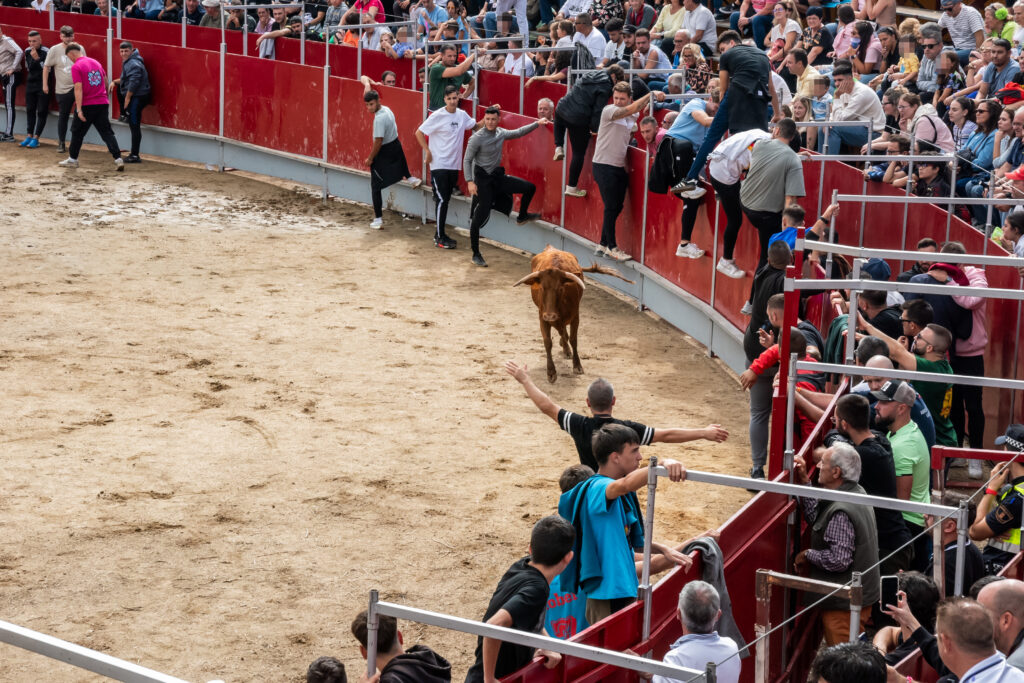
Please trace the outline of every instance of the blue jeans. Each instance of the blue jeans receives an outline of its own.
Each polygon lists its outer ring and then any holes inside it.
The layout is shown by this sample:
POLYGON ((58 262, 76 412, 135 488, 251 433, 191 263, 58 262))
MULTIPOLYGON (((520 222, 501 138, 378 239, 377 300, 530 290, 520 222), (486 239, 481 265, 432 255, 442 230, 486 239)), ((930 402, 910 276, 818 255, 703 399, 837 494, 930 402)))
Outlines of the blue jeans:
POLYGON ((540 23, 547 25, 553 20, 555 13, 550 3, 550 0, 539 0, 540 23))
POLYGON ((958 56, 961 66, 966 66, 969 61, 971 49, 957 49, 956 52, 958 56))
POLYGON ((729 91, 727 90, 721 101, 718 109, 705 135, 704 140, 698 150, 687 175, 687 179, 696 180, 703 169, 709 155, 714 149, 728 129, 729 107, 729 91))
MULTIPOLYGON (((755 15, 751 9, 749 16, 751 29, 756 47, 763 48, 764 40, 770 31, 772 25, 773 19, 772 15, 755 15)), ((732 30, 739 31, 739 23, 740 16, 739 12, 733 12, 730 17, 730 26, 732 30)))
POLYGON ((484 33, 484 37, 489 38, 493 37, 497 33, 496 12, 487 12, 482 23, 478 17, 474 17, 471 21, 475 30, 484 33))
MULTIPOLYGON (((830 154, 840 154, 841 144, 847 144, 859 148, 868 143, 868 128, 848 127, 835 127, 829 129, 827 138, 828 144, 828 149, 830 154)), ((824 148, 825 136, 819 135, 818 151, 821 152, 824 148)))
MULTIPOLYGON (((964 179, 958 179, 957 184, 958 193, 965 197, 970 197, 979 198, 987 196, 988 190, 986 184, 990 178, 988 174, 980 175, 964 179)), ((986 206, 980 205, 969 205, 968 208, 972 215, 976 223, 985 223, 988 216, 988 210, 986 206)), ((1000 212, 993 210, 990 223, 998 223, 1000 212)))

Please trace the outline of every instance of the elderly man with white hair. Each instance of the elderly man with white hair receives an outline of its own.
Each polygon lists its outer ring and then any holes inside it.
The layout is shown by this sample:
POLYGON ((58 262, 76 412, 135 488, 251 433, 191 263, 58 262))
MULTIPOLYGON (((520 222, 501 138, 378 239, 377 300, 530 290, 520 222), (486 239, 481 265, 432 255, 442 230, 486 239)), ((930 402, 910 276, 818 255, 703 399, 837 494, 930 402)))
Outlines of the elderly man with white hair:
MULTIPOLYGON (((848 584, 854 572, 861 572, 863 591, 862 604, 868 607, 861 610, 861 629, 865 626, 871 614, 870 605, 879 600, 878 540, 874 509, 869 505, 800 497, 804 514, 811 527, 810 548, 799 552, 795 559, 796 570, 815 579, 837 584, 848 584)), ((818 483, 821 488, 865 495, 865 491, 858 483, 861 472, 861 459, 852 445, 838 443, 819 452, 818 483)), ((825 639, 828 646, 848 641, 850 634, 850 604, 848 600, 833 596, 825 599, 820 606, 825 639)), ((794 463, 794 474, 798 483, 805 485, 810 483, 807 463, 798 456, 794 463)))
MULTIPOLYGON (((713 585, 700 580, 693 580, 685 585, 679 595, 678 608, 683 635, 675 641, 663 661, 668 664, 704 671, 708 663, 715 663, 718 683, 736 683, 739 678, 741 666, 737 645, 733 639, 720 636, 715 628, 721 618, 720 597, 713 585)), ((682 683, 677 679, 673 679, 655 675, 652 683, 682 683)))
POLYGON ((544 98, 538 99, 537 106, 537 118, 542 119, 553 120, 554 116, 554 102, 549 98, 544 98))

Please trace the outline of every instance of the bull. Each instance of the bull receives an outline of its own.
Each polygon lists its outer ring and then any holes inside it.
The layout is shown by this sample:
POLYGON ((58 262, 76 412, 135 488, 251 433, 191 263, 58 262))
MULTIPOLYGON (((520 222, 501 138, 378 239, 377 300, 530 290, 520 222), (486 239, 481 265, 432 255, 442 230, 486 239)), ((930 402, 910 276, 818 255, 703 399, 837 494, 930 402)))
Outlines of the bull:
POLYGON ((556 382, 557 373, 552 356, 551 327, 559 332, 561 346, 566 358, 572 358, 574 374, 582 374, 583 370, 577 346, 577 335, 579 324, 579 306, 585 287, 583 273, 599 273, 614 276, 632 283, 616 271, 596 264, 584 269, 573 254, 556 249, 549 245, 531 260, 531 273, 515 283, 513 287, 525 284, 530 284, 532 298, 538 309, 541 331, 547 358, 547 373, 549 382, 556 382))

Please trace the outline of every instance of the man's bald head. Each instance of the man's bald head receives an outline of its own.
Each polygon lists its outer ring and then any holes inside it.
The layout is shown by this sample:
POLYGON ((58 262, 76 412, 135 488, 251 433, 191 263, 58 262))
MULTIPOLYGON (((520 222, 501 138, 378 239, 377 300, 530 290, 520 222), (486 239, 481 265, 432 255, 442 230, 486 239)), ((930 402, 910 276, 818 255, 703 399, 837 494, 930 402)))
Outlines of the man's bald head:
POLYGON ((982 604, 990 614, 994 623, 994 639, 998 649, 1005 654, 1009 654, 1018 634, 1024 626, 1024 582, 1017 580, 1007 579, 986 585, 978 594, 978 602, 982 604))
POLYGON ((887 379, 886 377, 872 376, 867 371, 873 369, 884 370, 890 370, 894 369, 894 365, 890 358, 881 355, 877 355, 868 359, 864 366, 865 370, 864 380, 872 391, 879 390, 887 379))

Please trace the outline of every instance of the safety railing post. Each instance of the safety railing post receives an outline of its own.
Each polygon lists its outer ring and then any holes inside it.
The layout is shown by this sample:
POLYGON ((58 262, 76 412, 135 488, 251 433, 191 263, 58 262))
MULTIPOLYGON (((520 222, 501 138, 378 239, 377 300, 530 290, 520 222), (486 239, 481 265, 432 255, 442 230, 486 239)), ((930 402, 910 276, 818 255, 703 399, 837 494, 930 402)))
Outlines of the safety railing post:
POLYGON ((652 609, 651 601, 652 591, 650 584, 650 570, 656 490, 657 486, 657 456, 651 456, 648 469, 646 512, 646 517, 644 521, 644 537, 643 560, 641 583, 638 592, 644 603, 643 610, 642 641, 649 640, 652 609))
MULTIPOLYGON (((956 186, 958 166, 955 155, 953 158, 950 186, 950 200, 956 197, 956 186)), ((951 204, 947 206, 946 217, 946 223, 945 242, 949 241, 951 226, 951 221, 953 213, 955 209, 955 204, 951 204)))
MULTIPOLYGON (((360 38, 357 44, 357 80, 362 77, 362 35, 362 29, 360 29, 360 38)), ((414 62, 417 60, 413 60, 414 62)))
POLYGON ((945 557, 945 549, 942 539, 942 524, 937 524, 931 530, 933 549, 933 557, 932 568, 933 578, 941 596, 947 597, 945 588, 946 584, 945 557))
MULTIPOLYGON (((850 293, 847 326, 847 333, 845 343, 845 352, 844 357, 847 365, 851 365, 853 362, 855 339, 855 334, 857 329, 858 305, 858 290, 854 288, 850 288, 850 293)), ((856 258, 853 263, 852 276, 852 280, 859 280, 864 263, 864 259, 856 258)))
MULTIPOLYGON (((108 23, 108 27, 106 31, 106 71, 108 79, 114 80, 112 71, 113 65, 113 58, 112 54, 113 46, 113 32, 108 23)), ((113 118, 113 106, 114 98, 110 97, 108 99, 108 118, 113 118)))
MULTIPOLYGON (((795 409, 795 395, 798 357, 796 353, 791 353, 787 376, 786 394, 787 394, 785 439, 785 448, 783 469, 792 469, 792 462, 794 455, 794 431, 795 409)), ((783 325, 780 330, 780 336, 789 332, 787 328, 783 325)), ((781 349, 781 338, 779 342, 781 349)))
POLYGON ((966 549, 969 521, 969 512, 966 500, 961 500, 959 504, 960 508, 957 520, 957 550, 954 580, 954 594, 958 596, 963 595, 964 589, 964 574, 966 554, 966 549))
MULTIPOLYGON (((716 191, 713 195, 715 206, 714 227, 712 249, 712 264, 718 264, 718 247, 721 207, 720 198, 716 191)), ((713 341, 714 340, 715 324, 713 315, 708 315, 709 327, 709 335, 707 347, 707 353, 708 357, 715 357, 713 341)), ((713 267, 711 271, 710 301, 710 305, 713 311, 716 303, 717 273, 718 275, 717 267, 713 267)))
MULTIPOLYGON (((421 120, 426 120, 429 109, 429 81, 428 50, 424 49, 423 62, 424 68, 422 107, 421 120)), ((426 152, 421 149, 421 172, 420 176, 425 182, 427 179, 427 175, 426 152)), ((423 193, 423 200, 421 216, 421 225, 426 225, 428 208, 427 201, 427 193, 423 193)), ((474 112, 474 119, 476 116, 476 112, 474 112)), ((418 60, 413 59, 414 62, 418 60)))
POLYGON ((851 591, 850 608, 850 623, 849 642, 858 642, 860 631, 860 618, 862 607, 862 577, 861 572, 853 572, 850 584, 851 591), (854 599, 854 592, 858 598, 854 599))
POLYGON ((223 173, 225 167, 224 162, 224 142, 223 142, 225 127, 225 81, 226 57, 227 47, 225 41, 220 44, 219 67, 219 94, 218 117, 218 133, 219 137, 218 144, 219 151, 218 170, 223 173))
MULTIPOLYGON (((122 36, 122 11, 118 11, 116 25, 117 23, 117 36, 120 40, 122 36)), ((112 10, 112 3, 108 3, 108 17, 112 10)))
POLYGON ((366 667, 367 678, 373 678, 376 673, 376 662, 378 646, 378 639, 379 617, 377 606, 379 599, 379 595, 377 590, 371 590, 367 614, 367 658, 366 667))
MULTIPOLYGON (((833 212, 829 221, 828 241, 830 244, 834 241, 835 231, 836 212, 833 212)), ((833 252, 828 252, 826 256, 826 277, 831 279, 833 272, 833 252)), ((833 189, 830 204, 835 205, 838 201, 838 189, 833 189)))
MULTIPOLYGON (((567 158, 564 152, 565 142, 563 138, 563 156, 561 162, 562 181, 559 189, 560 193, 560 227, 565 228, 565 212, 566 200, 565 189, 567 181, 567 158)), ((571 90, 572 76, 572 70, 571 66, 567 70, 567 92, 571 90)), ((554 118, 556 114, 551 115, 554 118)), ((552 123, 554 129, 554 120, 552 123)))
POLYGON ((524 110, 525 88, 525 61, 526 63, 525 52, 519 55, 518 59, 520 60, 519 77, 519 108, 518 113, 523 116, 524 110))
POLYGON ((181 16, 181 47, 186 49, 187 45, 187 13, 184 11, 182 11, 181 16))
MULTIPOLYGON (((647 190, 649 180, 651 159, 650 144, 645 144, 645 149, 644 186, 641 216, 641 241, 640 264, 645 265, 646 233, 648 210, 648 201, 649 193, 647 190)), ((648 105, 648 112, 651 117, 654 113, 654 99, 652 96, 648 105)), ((639 309, 643 311, 643 280, 641 282, 639 309)))
POLYGON ((708 662, 706 666, 705 677, 705 683, 717 683, 717 677, 716 664, 713 662, 708 662))
POLYGON ((55 7, 53 2, 50 2, 48 6, 49 30, 55 30, 55 7))
MULTIPOLYGON (((987 254, 988 245, 990 237, 989 227, 992 223, 993 203, 990 202, 986 208, 986 220, 982 230, 984 238, 983 245, 983 255, 987 254)), ((987 193, 990 199, 994 199, 994 191, 996 182, 994 169, 989 173, 989 180, 987 193)))
MULTIPOLYGON (((903 212, 901 242, 901 251, 905 251, 907 244, 907 234, 909 211, 909 203, 904 203, 903 212)), ((911 189, 913 174, 913 167, 914 161, 912 158, 908 163, 905 190, 905 196, 908 197, 911 195, 911 189)), ((899 263, 899 269, 901 273, 904 269, 904 261, 901 259, 899 263)), ((911 144, 911 152, 913 152, 913 141, 911 144)))
POLYGON ((328 196, 327 172, 328 150, 329 126, 329 98, 330 80, 329 82, 331 68, 327 56, 329 53, 329 46, 325 46, 325 63, 323 69, 323 88, 322 111, 322 155, 323 167, 322 202, 326 203, 328 196))
MULTIPOLYGON (((859 246, 863 246, 864 242, 866 207, 866 202, 862 201, 860 207, 859 246)), ((873 149, 873 121, 866 126, 868 142, 867 147, 869 157, 873 149)), ((867 194, 867 178, 862 173, 862 194, 867 194)), ((865 162, 866 167, 870 167, 871 161, 865 162)))
POLYGON ((754 681, 768 681, 769 655, 769 647, 765 637, 771 630, 771 616, 770 605, 772 588, 768 580, 767 570, 757 569, 755 587, 756 597, 756 618, 754 630, 756 640, 755 651, 755 670, 754 681))
POLYGON ((249 16, 247 10, 243 10, 244 14, 243 15, 244 18, 242 22, 243 46, 243 50, 242 52, 243 56, 248 56, 248 20, 249 16))
POLYGON ((300 64, 305 65, 306 61, 305 57, 306 53, 306 31, 302 30, 300 33, 300 64))

